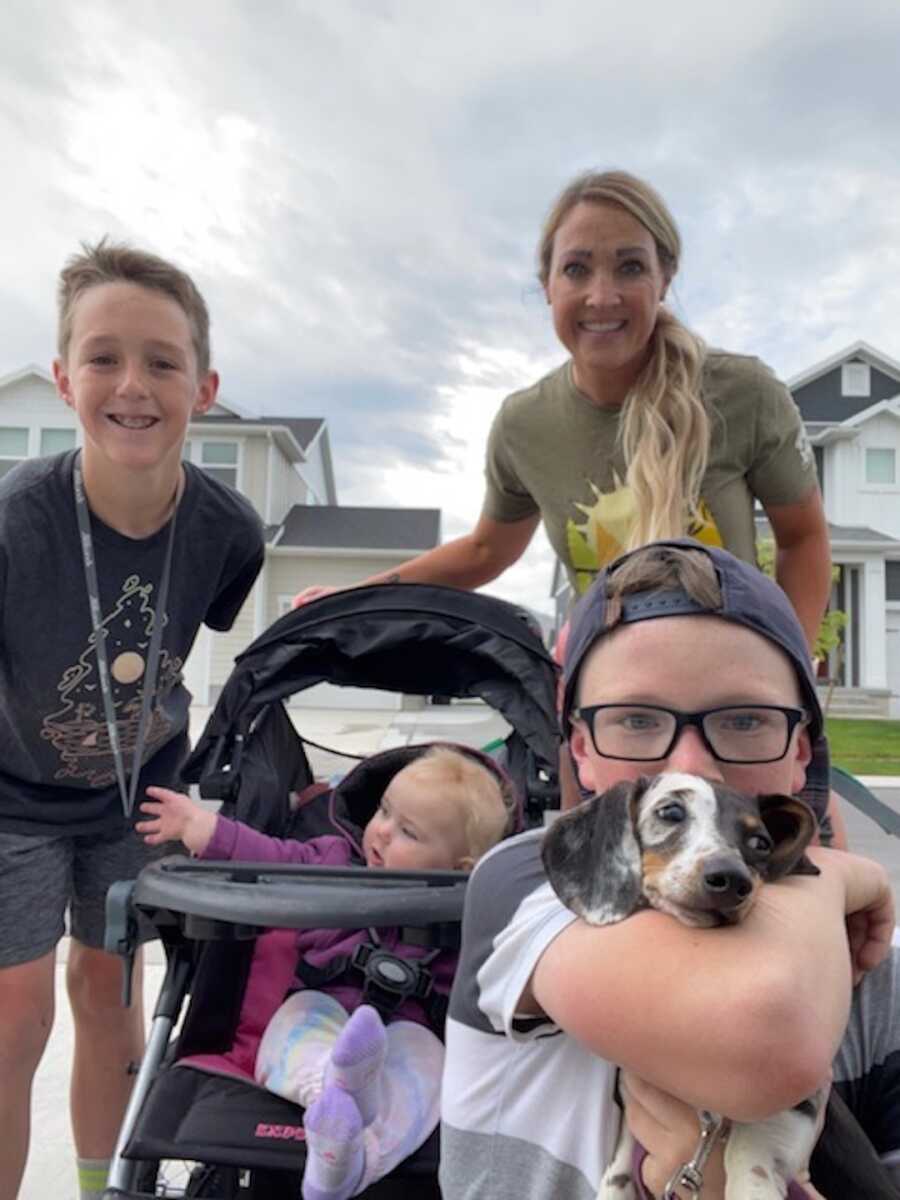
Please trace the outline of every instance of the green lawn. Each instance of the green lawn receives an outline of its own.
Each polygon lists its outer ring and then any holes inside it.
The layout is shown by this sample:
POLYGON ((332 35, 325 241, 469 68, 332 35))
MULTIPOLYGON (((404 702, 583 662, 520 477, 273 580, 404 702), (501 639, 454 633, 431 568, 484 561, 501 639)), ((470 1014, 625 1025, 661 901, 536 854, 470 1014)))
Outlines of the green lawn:
POLYGON ((826 721, 832 763, 856 775, 900 775, 900 720, 867 720, 840 718, 831 718, 826 721))

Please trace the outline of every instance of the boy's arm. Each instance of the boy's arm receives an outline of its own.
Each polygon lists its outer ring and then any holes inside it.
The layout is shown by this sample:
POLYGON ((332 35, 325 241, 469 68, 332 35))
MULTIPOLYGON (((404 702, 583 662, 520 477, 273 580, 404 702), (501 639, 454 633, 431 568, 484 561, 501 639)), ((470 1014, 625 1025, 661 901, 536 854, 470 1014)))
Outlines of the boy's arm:
POLYGON ((763 888, 752 912, 741 926, 693 930, 658 912, 640 913, 619 924, 598 928, 579 920, 566 927, 545 949, 518 1004, 519 1013, 544 1013, 594 1054, 624 1067, 688 1103, 751 1122, 794 1104, 816 1089, 827 1073, 847 1020, 852 980, 844 915, 855 912, 858 966, 869 968, 886 953, 894 918, 889 888, 882 869, 855 856, 816 848, 809 853, 823 871, 818 877, 795 877, 763 888))

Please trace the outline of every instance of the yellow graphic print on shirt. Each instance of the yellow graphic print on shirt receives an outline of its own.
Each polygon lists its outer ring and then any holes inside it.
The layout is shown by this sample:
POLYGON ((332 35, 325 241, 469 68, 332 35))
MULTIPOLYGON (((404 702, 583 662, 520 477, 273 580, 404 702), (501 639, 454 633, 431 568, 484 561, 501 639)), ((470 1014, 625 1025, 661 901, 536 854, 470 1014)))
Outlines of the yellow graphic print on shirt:
MULTIPOLYGON (((96 661, 95 636, 93 632, 77 662, 65 670, 57 686, 62 707, 44 718, 41 736, 52 743, 62 763, 54 778, 76 780, 96 788, 112 785, 117 780, 96 661)), ((114 609, 102 622, 117 724, 126 772, 130 772, 140 719, 143 696, 142 682, 154 619, 152 599, 153 584, 141 582, 139 576, 126 577, 114 609)), ((166 696, 180 677, 181 659, 172 659, 163 647, 160 654, 156 684, 156 695, 146 736, 144 758, 166 738, 171 722, 158 708, 159 698, 166 696)))
MULTIPOLYGON (((623 552, 636 519, 636 507, 632 489, 614 477, 614 491, 603 493, 591 481, 589 485, 595 494, 595 503, 591 505, 574 504, 585 516, 584 524, 578 524, 570 517, 566 529, 568 550, 576 578, 577 591, 579 595, 585 592, 599 570, 623 552)), ((707 545, 723 547, 723 541, 711 511, 702 498, 698 506, 699 520, 688 521, 685 534, 707 545)))

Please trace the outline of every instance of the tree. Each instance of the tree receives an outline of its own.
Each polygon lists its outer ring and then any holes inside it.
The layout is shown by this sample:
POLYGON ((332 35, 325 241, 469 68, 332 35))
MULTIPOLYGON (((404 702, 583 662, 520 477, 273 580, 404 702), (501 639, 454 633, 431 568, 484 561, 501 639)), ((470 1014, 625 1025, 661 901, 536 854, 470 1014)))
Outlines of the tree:
MULTIPOLYGON (((813 648, 812 655, 816 668, 823 662, 827 661, 832 651, 838 651, 839 661, 842 656, 843 641, 842 632, 847 625, 848 617, 843 610, 832 609, 824 614, 813 648)), ((775 578, 775 545, 771 539, 762 539, 757 542, 757 555, 760 566, 769 577, 775 578)), ((832 583, 836 583, 840 577, 840 566, 832 565, 832 583)), ((829 678, 829 701, 836 679, 829 678)))

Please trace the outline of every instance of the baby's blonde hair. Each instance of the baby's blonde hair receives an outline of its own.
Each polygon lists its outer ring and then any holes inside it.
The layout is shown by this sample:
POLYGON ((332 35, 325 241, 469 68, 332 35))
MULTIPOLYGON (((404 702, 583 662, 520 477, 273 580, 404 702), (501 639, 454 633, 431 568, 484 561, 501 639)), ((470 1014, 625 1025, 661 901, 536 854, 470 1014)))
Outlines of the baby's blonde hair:
POLYGON ((474 862, 511 830, 513 822, 512 798, 504 792, 498 775, 471 756, 449 747, 433 746, 405 767, 404 773, 421 775, 431 782, 451 788, 463 814, 463 827, 468 855, 474 862))

